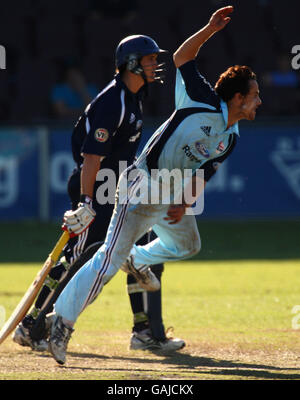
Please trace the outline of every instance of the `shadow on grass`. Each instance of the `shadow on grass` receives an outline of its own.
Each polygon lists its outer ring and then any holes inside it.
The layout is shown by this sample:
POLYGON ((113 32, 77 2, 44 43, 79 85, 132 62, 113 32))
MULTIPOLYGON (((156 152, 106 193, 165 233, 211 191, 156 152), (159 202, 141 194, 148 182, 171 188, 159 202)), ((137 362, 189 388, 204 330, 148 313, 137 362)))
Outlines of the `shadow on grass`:
MULTIPOLYGON (((151 369, 151 364, 155 364, 160 363, 171 368, 163 371, 164 377, 167 374, 179 375, 178 367, 182 369, 183 377, 189 372, 195 376, 208 375, 213 375, 220 376, 224 375, 228 376, 267 379, 296 380, 300 380, 300 368, 284 368, 270 365, 245 363, 243 362, 237 362, 212 358, 195 356, 188 354, 176 353, 172 355, 161 355, 161 360, 153 359, 147 359, 135 357, 123 357, 99 355, 95 354, 70 352, 68 355, 76 358, 105 360, 118 360, 121 362, 134 362, 150 366, 149 368, 135 370, 130 372, 144 372, 147 373, 152 372, 157 373, 157 369, 151 369), (299 371, 299 373, 292 373, 292 371, 299 371)), ((129 371, 128 365, 123 368, 109 368, 64 366, 63 368, 76 370, 99 371, 129 371)))

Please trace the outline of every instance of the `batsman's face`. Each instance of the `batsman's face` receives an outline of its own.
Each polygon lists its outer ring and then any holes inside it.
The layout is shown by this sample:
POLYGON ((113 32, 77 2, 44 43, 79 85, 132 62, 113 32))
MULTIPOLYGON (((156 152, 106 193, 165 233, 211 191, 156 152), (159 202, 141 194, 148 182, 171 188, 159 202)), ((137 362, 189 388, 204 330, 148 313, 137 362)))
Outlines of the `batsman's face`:
POLYGON ((258 84, 256 80, 250 80, 249 83, 249 91, 247 95, 242 97, 241 106, 241 110, 242 118, 249 120, 254 120, 256 115, 256 111, 257 109, 262 103, 261 99, 259 95, 259 88, 258 84))
POLYGON ((144 70, 144 72, 148 82, 153 82, 155 79, 156 68, 158 67, 158 62, 157 60, 158 54, 153 54, 143 56, 140 62, 140 63, 144 70))

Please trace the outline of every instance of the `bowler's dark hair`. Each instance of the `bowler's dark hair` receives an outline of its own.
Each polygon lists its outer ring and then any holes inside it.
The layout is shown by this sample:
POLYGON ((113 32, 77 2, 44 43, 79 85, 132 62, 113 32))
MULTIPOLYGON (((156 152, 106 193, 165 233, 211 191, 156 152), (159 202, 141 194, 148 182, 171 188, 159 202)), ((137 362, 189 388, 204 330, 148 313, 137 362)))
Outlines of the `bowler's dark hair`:
POLYGON ((240 93, 244 96, 248 94, 249 90, 249 80, 256 80, 256 74, 252 71, 250 67, 246 66, 235 65, 230 67, 224 72, 220 76, 218 80, 215 85, 215 90, 218 95, 226 102, 230 100, 234 97, 235 93, 240 93))

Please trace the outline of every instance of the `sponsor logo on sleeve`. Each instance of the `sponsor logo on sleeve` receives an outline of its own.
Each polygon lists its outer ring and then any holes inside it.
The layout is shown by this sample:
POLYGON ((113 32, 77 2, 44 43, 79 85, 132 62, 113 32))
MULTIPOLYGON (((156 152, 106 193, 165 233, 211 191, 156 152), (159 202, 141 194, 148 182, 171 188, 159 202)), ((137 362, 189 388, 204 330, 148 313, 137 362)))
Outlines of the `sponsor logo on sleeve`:
POLYGON ((195 146, 196 150, 206 158, 210 157, 209 156, 209 153, 207 149, 202 143, 197 141, 196 143, 195 141, 195 146))
POLYGON ((97 141, 102 143, 107 141, 109 137, 109 133, 106 129, 102 128, 98 128, 95 132, 94 136, 96 141, 97 141))

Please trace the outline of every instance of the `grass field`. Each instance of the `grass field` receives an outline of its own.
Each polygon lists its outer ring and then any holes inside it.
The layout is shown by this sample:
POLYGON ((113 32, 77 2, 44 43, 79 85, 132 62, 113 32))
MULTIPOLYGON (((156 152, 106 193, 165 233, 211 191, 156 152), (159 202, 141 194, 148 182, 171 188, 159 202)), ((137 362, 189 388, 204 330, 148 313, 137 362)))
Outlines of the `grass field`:
MULTIPOLYGON (((34 353, 30 349, 14 344, 10 337, 0 346, 0 380, 150 380, 300 380, 300 311, 294 307, 300 304, 300 259, 296 233, 299 223, 291 223, 288 234, 286 225, 263 224, 248 227, 241 222, 227 229, 227 246, 224 245, 226 226, 221 224, 222 243, 218 242, 221 237, 221 233, 203 223, 203 240, 207 247, 203 249, 204 256, 190 261, 166 264, 163 280, 163 310, 165 326, 174 326, 176 336, 186 339, 187 347, 172 356, 155 353, 128 350, 132 318, 125 286, 125 274, 121 272, 105 287, 102 294, 79 318, 69 345, 67 363, 61 368, 48 353, 34 353), (282 242, 274 241, 279 229, 282 242), (254 241, 246 241, 252 233, 256 232, 254 241), (241 257, 228 256, 234 252, 242 253, 241 257), (254 257, 256 248, 261 257, 254 257), (269 244, 270 236, 274 243, 269 244), (233 244, 230 238, 236 239, 233 244)), ((0 303, 8 317, 30 284, 41 265, 40 261, 32 263, 35 253, 24 250, 28 241, 44 243, 45 237, 32 230, 30 240, 28 236, 20 247, 23 252, 10 253, 10 263, 7 248, 0 269, 0 303), (18 261, 23 256, 23 262, 18 261)), ((50 239, 54 243, 57 237, 57 225, 48 228, 48 253, 50 239)), ((46 257, 39 248, 41 261, 46 257)))
MULTIPOLYGON (((187 347, 173 357, 144 352, 128 350, 131 322, 129 303, 125 290, 125 276, 121 271, 104 290, 102 296, 81 315, 76 326, 76 330, 70 343, 67 367, 59 367, 48 354, 38 354, 14 344, 10 337, 0 346, 0 379, 168 379, 300 379, 300 344, 299 331, 292 328, 292 320, 298 316, 292 313, 293 307, 299 304, 300 260, 281 262, 236 262, 188 262, 177 264, 167 264, 164 279, 163 303, 165 326, 175 326, 175 334, 187 340, 187 347)), ((39 266, 13 265, 2 264, 1 269, 0 302, 9 315, 35 275, 39 266), (9 290, 12 281, 16 282, 13 289, 9 290)))

